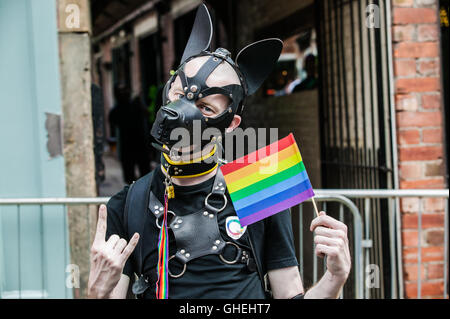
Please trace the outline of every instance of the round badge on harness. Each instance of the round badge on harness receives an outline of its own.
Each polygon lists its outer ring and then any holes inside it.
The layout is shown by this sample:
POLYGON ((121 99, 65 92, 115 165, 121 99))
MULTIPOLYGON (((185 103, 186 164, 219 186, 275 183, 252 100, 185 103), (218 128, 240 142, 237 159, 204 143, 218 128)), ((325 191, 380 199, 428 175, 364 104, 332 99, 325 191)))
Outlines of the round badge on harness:
POLYGON ((228 216, 226 220, 226 229, 227 235, 231 238, 235 240, 239 239, 245 232, 247 228, 247 226, 242 227, 240 223, 239 218, 236 216, 228 216))

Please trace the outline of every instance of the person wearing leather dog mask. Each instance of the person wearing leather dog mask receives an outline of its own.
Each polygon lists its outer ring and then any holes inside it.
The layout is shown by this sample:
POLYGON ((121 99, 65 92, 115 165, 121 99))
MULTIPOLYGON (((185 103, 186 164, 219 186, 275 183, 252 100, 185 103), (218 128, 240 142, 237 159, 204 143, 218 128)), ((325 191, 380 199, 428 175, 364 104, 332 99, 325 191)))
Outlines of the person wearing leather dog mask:
POLYGON ((221 136, 239 126, 246 97, 256 91, 271 71, 281 52, 283 42, 278 39, 266 39, 250 44, 241 50, 233 62, 227 49, 219 48, 213 52, 209 51, 212 32, 211 18, 205 5, 201 5, 198 9, 193 29, 183 55, 181 65, 168 81, 163 93, 163 103, 152 130, 152 134, 162 151, 161 166, 113 196, 107 204, 100 207, 97 231, 91 251, 91 267, 88 285, 88 297, 93 298, 126 298, 130 287, 137 298, 155 298, 155 288, 157 284, 158 243, 167 187, 171 187, 175 196, 168 201, 169 270, 169 298, 246 298, 250 299, 269 298, 337 298, 348 276, 351 266, 346 226, 323 212, 311 222, 310 230, 315 231, 316 255, 327 258, 327 271, 314 287, 305 292, 300 275, 294 247, 290 211, 286 210, 246 227, 241 227, 228 194, 219 166, 221 161, 206 161, 212 157, 218 157, 218 142, 221 136), (199 121, 201 131, 214 127, 219 135, 196 143, 192 140, 182 141, 171 135, 172 131, 180 127, 192 134, 194 120, 199 121))

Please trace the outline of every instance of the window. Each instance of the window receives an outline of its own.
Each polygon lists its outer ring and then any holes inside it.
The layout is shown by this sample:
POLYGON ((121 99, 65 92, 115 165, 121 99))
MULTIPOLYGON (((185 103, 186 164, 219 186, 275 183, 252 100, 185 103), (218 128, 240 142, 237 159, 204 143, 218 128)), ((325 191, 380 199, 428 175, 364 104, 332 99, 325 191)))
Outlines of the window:
POLYGON ((316 34, 315 29, 309 29, 301 33, 289 37, 283 40, 284 44, 282 52, 273 72, 269 77, 265 84, 265 88, 264 92, 266 96, 280 96, 287 95, 304 90, 313 89, 317 87, 317 57, 316 34))

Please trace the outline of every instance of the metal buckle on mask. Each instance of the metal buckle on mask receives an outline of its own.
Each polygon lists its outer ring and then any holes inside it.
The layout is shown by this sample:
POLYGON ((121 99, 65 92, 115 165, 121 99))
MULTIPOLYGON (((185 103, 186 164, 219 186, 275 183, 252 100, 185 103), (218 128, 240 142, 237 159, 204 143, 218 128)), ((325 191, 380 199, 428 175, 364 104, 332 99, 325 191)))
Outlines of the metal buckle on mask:
POLYGON ((222 144, 222 138, 221 136, 215 137, 215 135, 212 139, 212 142, 215 143, 216 146, 218 150, 216 151, 217 153, 217 160, 220 166, 221 165, 229 163, 223 157, 223 156, 225 153, 224 148, 222 144))
POLYGON ((226 58, 231 56, 231 53, 227 50, 224 48, 217 48, 215 52, 212 52, 212 56, 213 55, 222 59, 225 60, 226 58))
POLYGON ((237 65, 232 61, 230 52, 226 49, 222 48, 218 48, 213 52, 204 52, 189 58, 179 66, 177 70, 166 83, 163 93, 163 104, 168 106, 171 102, 168 98, 168 93, 170 86, 175 80, 176 76, 180 76, 185 94, 185 99, 190 102, 210 94, 222 94, 232 97, 232 101, 227 110, 215 119, 211 118, 211 121, 206 117, 204 122, 213 122, 209 126, 222 127, 220 126, 228 127, 231 113, 237 114, 241 104, 243 104, 247 91, 247 87, 242 75, 237 65), (232 84, 221 87, 208 87, 205 83, 207 78, 222 61, 228 63, 237 73, 241 83, 240 85, 232 84), (208 56, 212 58, 206 61, 193 77, 187 77, 184 73, 184 66, 191 60, 203 56, 208 56), (217 89, 223 89, 223 92, 217 89), (232 87, 236 86, 240 88, 232 87))

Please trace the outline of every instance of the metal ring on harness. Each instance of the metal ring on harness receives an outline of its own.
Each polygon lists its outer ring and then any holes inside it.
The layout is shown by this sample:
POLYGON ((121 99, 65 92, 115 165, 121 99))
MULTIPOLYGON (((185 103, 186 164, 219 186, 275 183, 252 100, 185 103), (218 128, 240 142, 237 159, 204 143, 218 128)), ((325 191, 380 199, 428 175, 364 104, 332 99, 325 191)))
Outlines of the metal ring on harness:
POLYGON ((224 205, 219 209, 216 208, 212 206, 208 203, 208 200, 210 196, 211 195, 214 193, 210 193, 206 196, 205 201, 205 207, 209 209, 214 211, 221 212, 227 205, 227 198, 225 194, 222 194, 224 201, 224 205))
POLYGON ((219 254, 219 258, 225 263, 230 265, 233 264, 237 263, 242 254, 242 250, 236 243, 232 242, 226 242, 225 245, 224 249, 221 251, 223 252, 226 246, 227 245, 229 244, 235 246, 237 250, 236 256, 234 260, 230 261, 225 259, 222 255, 222 254, 223 253, 219 254))
MULTIPOLYGON (((157 218, 156 219, 155 224, 156 222, 156 226, 160 229, 161 229, 161 227, 158 222, 159 218, 163 216, 163 214, 161 215, 157 218)), ((168 213, 171 213, 175 218, 176 216, 176 215, 173 211, 169 210, 168 213)), ((167 229, 170 229, 169 223, 170 224, 168 220, 167 221, 167 229)))
MULTIPOLYGON (((170 275, 170 277, 174 278, 178 278, 182 276, 185 272, 187 268, 187 264, 185 263, 186 264, 182 264, 184 265, 183 269, 180 274, 174 275, 171 273, 170 268, 171 267, 167 267, 169 275, 170 275)), ((172 255, 168 260, 168 264, 169 264, 171 259, 175 257, 176 257, 176 255, 172 255)))

